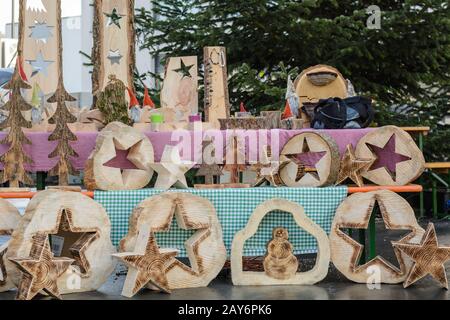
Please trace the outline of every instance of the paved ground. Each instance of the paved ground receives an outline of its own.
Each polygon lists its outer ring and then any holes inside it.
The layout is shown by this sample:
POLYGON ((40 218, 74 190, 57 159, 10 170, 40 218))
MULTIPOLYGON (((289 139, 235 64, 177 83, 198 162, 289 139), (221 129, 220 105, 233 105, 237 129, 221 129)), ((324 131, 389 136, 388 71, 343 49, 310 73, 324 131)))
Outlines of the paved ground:
MULTIPOLYGON (((431 278, 427 278, 408 289, 403 289, 402 285, 382 285, 380 290, 370 290, 364 285, 354 284, 345 279, 331 265, 329 275, 323 282, 315 286, 307 287, 298 286, 282 287, 233 287, 228 273, 224 271, 208 288, 179 290, 169 295, 145 291, 134 298, 138 300, 261 300, 325 300, 329 299, 336 300, 360 299, 365 300, 376 300, 381 299, 396 300, 400 299, 411 300, 419 299, 436 300, 441 299, 450 300, 450 293, 440 288, 431 278)), ((64 296, 65 300, 109 300, 126 299, 119 295, 125 278, 124 267, 120 266, 117 271, 101 289, 97 292, 69 295, 64 296)), ((381 222, 377 222, 379 233, 377 247, 380 253, 389 260, 395 262, 389 240, 397 240, 405 233, 391 232, 387 233, 381 222)), ((437 221, 436 230, 439 236, 440 243, 450 245, 450 221, 437 221)), ((310 268, 315 260, 310 257, 302 260, 303 268, 310 268)), ((14 292, 0 294, 0 299, 14 299, 14 292)), ((446 271, 450 276, 450 262, 446 271)), ((428 220, 421 223, 426 228, 428 220)))

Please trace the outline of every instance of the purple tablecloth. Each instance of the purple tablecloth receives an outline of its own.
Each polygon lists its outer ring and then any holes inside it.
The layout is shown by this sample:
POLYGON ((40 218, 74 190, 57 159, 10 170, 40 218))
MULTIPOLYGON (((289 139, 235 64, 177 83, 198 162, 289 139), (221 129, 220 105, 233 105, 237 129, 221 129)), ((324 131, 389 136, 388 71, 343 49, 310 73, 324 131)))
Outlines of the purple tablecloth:
MULTIPOLYGON (((58 159, 49 159, 48 156, 55 148, 58 142, 48 142, 49 133, 28 133, 27 136, 32 142, 31 146, 26 145, 23 150, 33 159, 34 163, 26 168, 30 172, 48 171, 56 165, 58 159)), ((80 157, 73 159, 73 164, 77 170, 82 170, 90 154, 94 150, 98 133, 77 133, 78 141, 72 144, 73 147, 80 157)), ((335 139, 342 154, 345 150, 346 146, 350 144, 356 145, 361 138, 374 129, 365 129, 361 130, 325 130, 323 131, 335 139)), ((170 132, 159 133, 153 132, 146 133, 153 145, 155 154, 155 160, 159 161, 166 145, 177 145, 179 142, 178 138, 173 141, 174 135, 170 132)), ((306 130, 297 130, 293 131, 281 130, 274 130, 266 132, 270 143, 272 137, 279 137, 279 147, 282 148, 287 141, 295 135, 303 132, 306 130)), ((7 151, 8 145, 0 145, 0 154, 4 154, 7 151)), ((121 158, 119 154, 116 165, 125 162, 125 156, 121 158)), ((183 158, 187 160, 193 160, 194 150, 191 155, 184 155, 183 158)), ((226 132, 212 131, 212 133, 225 136, 226 132)), ((194 133, 191 132, 191 145, 194 146, 194 133)), ((6 136, 6 132, 0 132, 0 140, 6 136)), ((242 131, 241 134, 257 134, 257 132, 246 132, 242 131)), ((0 169, 4 167, 0 164, 0 169)))

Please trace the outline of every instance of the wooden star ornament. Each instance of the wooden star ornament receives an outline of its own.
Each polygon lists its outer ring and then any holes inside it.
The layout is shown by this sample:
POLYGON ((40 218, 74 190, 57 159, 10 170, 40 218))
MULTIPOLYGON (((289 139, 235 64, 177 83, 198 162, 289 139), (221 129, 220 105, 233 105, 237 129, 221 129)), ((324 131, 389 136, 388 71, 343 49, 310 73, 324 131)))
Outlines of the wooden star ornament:
POLYGON ((393 242, 393 246, 397 248, 413 259, 414 264, 408 275, 407 279, 404 283, 404 288, 406 288, 428 275, 430 275, 440 283, 447 291, 449 287, 445 268, 444 264, 450 260, 450 247, 443 247, 439 246, 434 224, 430 223, 424 236, 420 244, 414 244, 398 242, 393 242))
POLYGON ((129 269, 122 293, 123 296, 130 298, 136 295, 141 289, 150 284, 165 293, 171 293, 165 271, 166 266, 176 257, 179 251, 170 249, 160 250, 157 244, 154 234, 143 228, 139 233, 135 248, 135 252, 114 254, 113 256, 117 257, 127 265, 129 269))
POLYGON ((49 238, 47 234, 39 233, 33 237, 33 244, 30 253, 30 257, 26 258, 17 257, 8 259, 13 263, 22 271, 22 277, 18 286, 18 290, 16 300, 32 300, 39 292, 43 291, 49 295, 57 299, 61 299, 57 283, 58 278, 65 273, 74 260, 67 258, 55 258, 50 248, 49 238))
POLYGON ((341 162, 341 168, 339 172, 338 177, 336 184, 337 185, 341 184, 347 180, 347 179, 351 179, 358 187, 364 187, 364 182, 362 176, 362 172, 372 164, 374 160, 366 159, 361 159, 356 157, 353 145, 347 145, 346 151, 341 162))

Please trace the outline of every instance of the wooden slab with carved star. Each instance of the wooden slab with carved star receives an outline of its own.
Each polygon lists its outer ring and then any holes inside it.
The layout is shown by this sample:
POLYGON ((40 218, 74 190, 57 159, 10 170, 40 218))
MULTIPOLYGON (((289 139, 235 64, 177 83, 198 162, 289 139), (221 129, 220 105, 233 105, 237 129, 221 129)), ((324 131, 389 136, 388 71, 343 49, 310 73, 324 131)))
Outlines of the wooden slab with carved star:
POLYGON ((449 287, 447 277, 445 265, 450 259, 450 246, 439 246, 434 224, 430 223, 420 244, 416 244, 402 241, 393 243, 394 247, 400 250, 412 259, 413 259, 414 263, 404 284, 405 289, 428 275, 430 275, 440 283, 442 287, 448 290, 449 287))
POLYGON ((38 233, 33 238, 32 245, 29 257, 25 258, 17 257, 12 257, 8 259, 15 264, 23 274, 18 286, 18 290, 16 300, 32 300, 36 295, 42 291, 57 299, 61 299, 61 295, 58 286, 57 281, 67 270, 74 260, 67 258, 55 258, 51 250, 48 235, 44 233, 38 233))

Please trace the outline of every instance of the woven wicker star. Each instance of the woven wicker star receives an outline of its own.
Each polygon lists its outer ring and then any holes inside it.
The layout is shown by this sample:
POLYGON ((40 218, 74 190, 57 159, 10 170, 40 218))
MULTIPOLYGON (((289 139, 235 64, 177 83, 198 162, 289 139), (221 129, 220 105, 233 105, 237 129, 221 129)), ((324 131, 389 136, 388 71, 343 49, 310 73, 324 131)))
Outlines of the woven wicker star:
POLYGON ((407 279, 404 283, 404 287, 406 288, 420 280, 429 274, 440 283, 447 291, 449 287, 445 268, 444 264, 450 260, 450 247, 441 247, 439 246, 434 224, 429 224, 428 228, 420 244, 412 244, 399 242, 395 243, 393 241, 393 246, 399 249, 412 258, 414 262, 414 264, 408 275, 407 279))
POLYGON ((165 268, 178 254, 178 250, 160 250, 157 244, 154 234, 142 229, 139 233, 134 252, 130 253, 121 253, 112 255, 123 261, 129 267, 127 276, 122 293, 123 296, 130 298, 137 294, 143 288, 148 284, 150 284, 165 293, 171 293, 165 272, 165 268))
POLYGON ((10 258, 9 260, 15 264, 22 272, 22 277, 19 284, 16 300, 32 300, 39 292, 43 291, 54 298, 61 299, 57 282, 58 278, 65 273, 74 260, 67 258, 55 258, 50 249, 50 245, 48 235, 39 233, 33 237, 33 244, 30 253, 30 257, 26 258, 10 258))

